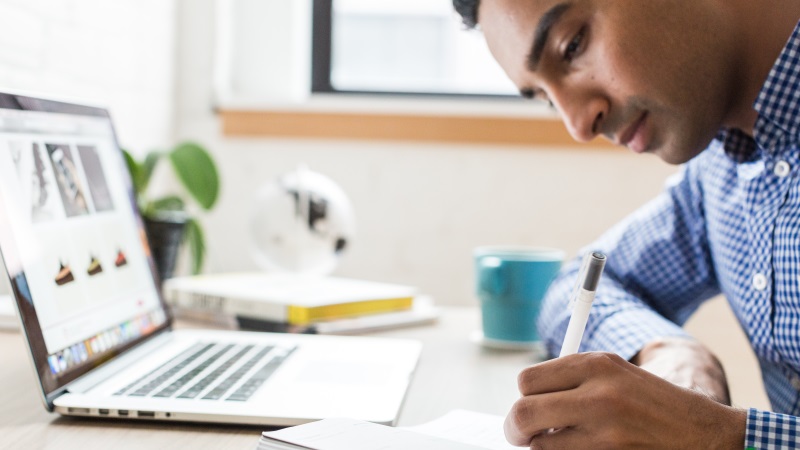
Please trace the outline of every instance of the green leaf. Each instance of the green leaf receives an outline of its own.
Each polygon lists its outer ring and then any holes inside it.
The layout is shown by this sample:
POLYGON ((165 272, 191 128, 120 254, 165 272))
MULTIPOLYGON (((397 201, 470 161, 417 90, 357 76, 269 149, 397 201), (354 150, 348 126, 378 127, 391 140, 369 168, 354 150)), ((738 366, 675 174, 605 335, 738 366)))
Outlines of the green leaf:
POLYGON ((150 207, 152 212, 163 211, 182 211, 185 207, 185 203, 182 198, 174 195, 166 196, 159 199, 155 200, 150 203, 150 207))
POLYGON ((189 243, 189 248, 192 260, 192 274, 199 274, 203 265, 205 253, 205 245, 203 232, 198 221, 194 219, 190 219, 186 224, 185 241, 189 243))
POLYGON ((214 204, 218 196, 219 188, 219 178, 215 164, 206 150, 196 143, 187 142, 179 145, 169 154, 172 165, 178 177, 192 197, 206 210, 210 209, 214 204))
POLYGON ((149 183, 153 173, 156 165, 158 161, 164 154, 161 152, 154 151, 147 154, 143 163, 140 169, 140 175, 142 186, 142 192, 146 189, 149 183))
POLYGON ((141 185, 141 172, 142 170, 140 166, 128 151, 124 149, 122 149, 125 161, 132 179, 134 190, 137 196, 142 193, 144 189, 141 185))

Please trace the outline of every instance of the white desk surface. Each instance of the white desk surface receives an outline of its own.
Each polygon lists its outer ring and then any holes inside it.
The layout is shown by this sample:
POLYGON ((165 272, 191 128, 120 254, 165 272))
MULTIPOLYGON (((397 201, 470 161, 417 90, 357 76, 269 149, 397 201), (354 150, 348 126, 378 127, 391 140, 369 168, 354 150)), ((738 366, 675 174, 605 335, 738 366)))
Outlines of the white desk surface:
MULTIPOLYGON (((98 419, 68 418, 46 412, 41 403, 22 335, 18 332, 0 331, 0 352, 3 361, 0 371, 0 449, 112 449, 117 450, 139 448, 180 449, 254 449, 261 431, 258 427, 106 420, 98 419)), ((504 415, 517 397, 516 378, 519 371, 537 361, 532 353, 486 350, 469 341, 469 334, 480 327, 478 309, 469 307, 446 307, 438 324, 371 333, 372 336, 402 337, 419 339, 424 346, 417 372, 413 380, 398 425, 414 425, 433 419, 456 407, 500 415, 504 415)))

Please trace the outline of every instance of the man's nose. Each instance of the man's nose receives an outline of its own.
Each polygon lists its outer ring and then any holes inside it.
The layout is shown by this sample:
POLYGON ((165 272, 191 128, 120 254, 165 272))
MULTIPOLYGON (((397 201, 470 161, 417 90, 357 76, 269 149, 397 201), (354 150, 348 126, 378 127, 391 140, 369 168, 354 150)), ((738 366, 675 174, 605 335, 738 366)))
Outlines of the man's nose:
POLYGON ((569 132, 576 141, 583 142, 588 142, 603 132, 603 121, 608 117, 608 102, 602 97, 598 95, 574 95, 566 94, 557 99, 558 106, 562 113, 563 120, 569 132))

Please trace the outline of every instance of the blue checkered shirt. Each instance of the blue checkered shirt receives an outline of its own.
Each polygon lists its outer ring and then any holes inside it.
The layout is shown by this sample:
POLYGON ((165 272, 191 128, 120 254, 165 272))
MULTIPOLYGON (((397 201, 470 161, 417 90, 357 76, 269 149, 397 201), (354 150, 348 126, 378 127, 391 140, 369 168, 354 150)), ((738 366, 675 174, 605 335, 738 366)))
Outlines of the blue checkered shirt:
MULTIPOLYGON (((753 137, 734 129, 723 129, 706 150, 683 166, 681 172, 669 180, 664 192, 584 249, 605 251, 608 260, 580 351, 612 351, 629 360, 648 342, 665 336, 687 336, 681 327, 702 302, 720 293, 726 297, 750 341, 758 359, 773 411, 748 410, 745 448, 770 449, 800 449, 800 383, 800 27, 799 23, 763 86, 754 106, 758 114, 753 137)), ((548 292, 538 325, 551 354, 558 354, 569 319, 567 304, 578 268, 579 258, 564 267, 548 292)))

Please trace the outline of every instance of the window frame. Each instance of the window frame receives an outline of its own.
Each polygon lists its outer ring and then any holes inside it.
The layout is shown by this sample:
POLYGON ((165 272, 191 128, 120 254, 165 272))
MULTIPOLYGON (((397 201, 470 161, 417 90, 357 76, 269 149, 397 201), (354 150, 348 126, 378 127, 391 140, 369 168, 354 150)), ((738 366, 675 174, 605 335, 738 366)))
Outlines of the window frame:
POLYGON ((357 90, 335 89, 331 82, 331 64, 332 56, 333 0, 312 0, 311 78, 311 94, 341 94, 409 97, 483 99, 508 99, 519 98, 519 95, 505 94, 429 92, 401 91, 357 90))

